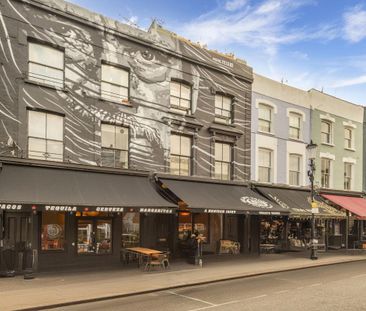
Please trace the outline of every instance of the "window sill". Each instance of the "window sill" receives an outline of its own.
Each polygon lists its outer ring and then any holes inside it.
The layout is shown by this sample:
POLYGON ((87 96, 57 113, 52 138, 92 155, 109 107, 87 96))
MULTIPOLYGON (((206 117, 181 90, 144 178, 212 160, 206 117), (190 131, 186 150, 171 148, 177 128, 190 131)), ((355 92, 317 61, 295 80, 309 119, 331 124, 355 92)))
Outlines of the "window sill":
POLYGON ((222 119, 223 120, 221 120, 216 117, 215 116, 215 120, 212 122, 214 123, 226 126, 234 127, 236 126, 232 124, 232 122, 229 123, 222 119))
POLYGON ((356 149, 352 148, 344 148, 345 150, 353 152, 356 152, 356 149))
POLYGON ((266 132, 258 130, 258 133, 261 134, 267 135, 270 136, 275 137, 275 133, 273 132, 266 132))
POLYGON ((336 147, 335 146, 334 144, 322 142, 321 145, 332 147, 336 147))
POLYGON ((129 100, 128 100, 124 102, 123 100, 119 101, 115 100, 117 101, 111 101, 113 100, 106 99, 100 96, 101 97, 95 97, 98 99, 103 102, 112 104, 116 104, 121 106, 124 107, 128 107, 132 108, 133 106, 129 100))
POLYGON ((193 117, 195 118, 193 114, 187 110, 183 110, 176 108, 170 107, 169 110, 169 112, 174 114, 177 115, 184 117, 186 116, 189 117, 193 117))
POLYGON ((303 139, 289 138, 287 139, 290 141, 301 143, 304 143, 303 139))
POLYGON ((25 83, 30 84, 37 86, 48 88, 54 90, 61 91, 66 93, 70 92, 65 88, 65 86, 62 88, 51 85, 44 83, 39 82, 31 80, 27 78, 25 78, 24 81, 25 83))

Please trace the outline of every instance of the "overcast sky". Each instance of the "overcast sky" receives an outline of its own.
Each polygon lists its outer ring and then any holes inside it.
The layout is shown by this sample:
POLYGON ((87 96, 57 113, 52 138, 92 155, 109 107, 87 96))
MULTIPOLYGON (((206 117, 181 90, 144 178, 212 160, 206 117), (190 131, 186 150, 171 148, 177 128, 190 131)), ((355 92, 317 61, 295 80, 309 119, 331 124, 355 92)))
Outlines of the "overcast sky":
POLYGON ((220 0, 153 0, 110 0, 106 1, 94 0, 72 0, 72 2, 112 18, 137 25, 147 29, 153 19, 157 19, 166 28, 192 40, 205 44, 210 48, 225 52, 233 52, 236 56, 245 60, 258 73, 303 89, 315 88, 355 103, 366 105, 366 0, 220 0))

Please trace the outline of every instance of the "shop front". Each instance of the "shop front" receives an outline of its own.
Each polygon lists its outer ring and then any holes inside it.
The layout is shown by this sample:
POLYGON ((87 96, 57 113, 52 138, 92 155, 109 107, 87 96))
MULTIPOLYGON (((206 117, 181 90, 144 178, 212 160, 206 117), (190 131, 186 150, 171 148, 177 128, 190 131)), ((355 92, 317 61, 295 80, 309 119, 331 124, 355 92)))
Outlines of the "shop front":
MULTIPOLYGON (((280 251, 304 250, 309 248, 311 239, 311 220, 312 216, 311 203, 311 192, 307 189, 301 189, 297 188, 256 185, 256 190, 266 198, 288 210, 290 214, 287 219, 273 219, 270 221, 264 222, 262 226, 263 230, 262 237, 265 240, 270 240, 276 245, 276 249, 280 251)), ((315 215, 315 238, 319 249, 325 250, 338 248, 342 248, 342 237, 341 224, 345 222, 346 217, 345 213, 335 208, 328 205, 317 198, 318 211, 315 215)))
POLYGON ((161 188, 172 201, 179 205, 178 216, 178 249, 182 257, 189 253, 190 241, 192 234, 202 236, 205 240, 203 247, 204 254, 259 254, 259 239, 260 219, 264 216, 285 216, 289 213, 280 206, 267 200, 251 190, 247 185, 240 183, 221 182, 210 180, 197 180, 197 179, 160 176, 158 182, 161 188))
POLYGON ((101 268, 120 264, 121 250, 126 247, 139 246, 168 248, 175 243, 173 225, 176 218, 175 205, 165 200, 155 189, 155 184, 145 172, 128 173, 115 170, 93 169, 77 166, 69 167, 23 162, 4 162, 0 174, 0 204, 2 220, 1 253, 2 271, 9 270, 5 258, 14 263, 14 270, 21 271, 25 268, 28 252, 32 255, 32 264, 34 269, 45 270, 64 268, 96 267, 101 268))
POLYGON ((366 199, 360 195, 356 196, 351 194, 342 194, 344 195, 335 194, 321 193, 321 196, 327 203, 340 209, 346 214, 346 220, 335 228, 338 230, 342 230, 346 232, 343 242, 347 249, 366 249, 366 237, 364 233, 365 222, 366 218, 366 199))

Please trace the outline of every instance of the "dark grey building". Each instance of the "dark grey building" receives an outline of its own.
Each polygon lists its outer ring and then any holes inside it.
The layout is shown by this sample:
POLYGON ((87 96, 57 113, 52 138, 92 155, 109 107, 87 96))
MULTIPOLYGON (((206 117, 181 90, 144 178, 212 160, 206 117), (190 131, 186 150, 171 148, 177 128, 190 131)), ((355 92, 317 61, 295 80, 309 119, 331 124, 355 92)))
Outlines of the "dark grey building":
MULTIPOLYGON (((26 249, 31 249, 41 268, 64 265, 100 263, 98 256, 82 256, 93 254, 106 254, 105 263, 118 261, 121 248, 138 245, 165 248, 177 253, 178 242, 195 229, 208 237, 207 251, 213 251, 225 231, 235 230, 234 239, 245 235, 237 232, 245 224, 237 219, 226 228, 222 213, 181 215, 175 210, 185 199, 165 192, 166 186, 158 177, 169 175, 186 175, 189 180, 204 179, 209 185, 211 180, 219 180, 224 185, 239 184, 243 187, 250 176, 250 143, 252 70, 244 61, 206 49, 166 30, 153 21, 148 32, 128 26, 63 1, 34 0, 5 0, 0 3, 0 150, 2 167, 0 175, 0 202, 2 221, 1 246, 4 251, 15 248, 17 254, 26 254, 26 249)), ((244 249, 250 250, 248 237, 244 249)))

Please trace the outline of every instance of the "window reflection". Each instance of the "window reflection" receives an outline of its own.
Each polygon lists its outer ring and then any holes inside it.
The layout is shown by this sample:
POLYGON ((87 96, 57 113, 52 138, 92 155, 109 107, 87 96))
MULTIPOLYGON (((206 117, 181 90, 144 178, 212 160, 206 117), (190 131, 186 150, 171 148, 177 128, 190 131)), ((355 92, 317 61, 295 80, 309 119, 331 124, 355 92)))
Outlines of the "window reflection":
POLYGON ((122 248, 133 247, 139 246, 140 242, 140 215, 139 213, 131 212, 127 212, 123 214, 122 223, 122 248))
POLYGON ((65 215, 64 213, 50 212, 42 212, 42 223, 41 244, 42 250, 64 250, 65 215))

